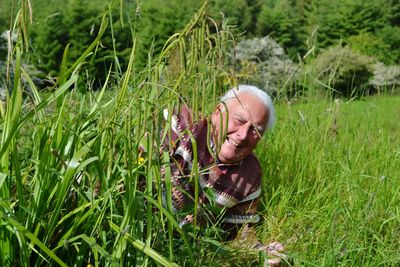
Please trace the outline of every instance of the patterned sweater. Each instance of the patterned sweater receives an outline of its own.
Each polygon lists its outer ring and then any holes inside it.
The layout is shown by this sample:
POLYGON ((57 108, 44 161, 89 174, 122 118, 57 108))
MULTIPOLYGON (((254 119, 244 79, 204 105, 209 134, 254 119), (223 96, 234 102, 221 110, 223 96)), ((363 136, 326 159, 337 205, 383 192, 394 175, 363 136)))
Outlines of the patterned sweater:
MULTIPOLYGON (((252 154, 236 164, 224 164, 219 162, 212 144, 209 132, 208 123, 207 119, 200 119, 196 121, 192 121, 192 115, 189 109, 183 107, 178 114, 174 114, 171 118, 171 133, 164 143, 164 150, 169 150, 171 161, 172 203, 175 211, 193 210, 194 188, 194 180, 191 175, 195 155, 197 160, 199 173, 199 202, 201 205, 200 209, 206 210, 208 205, 212 203, 224 210, 222 217, 222 221, 226 223, 242 224, 247 223, 255 223, 259 221, 259 217, 257 213, 258 198, 261 191, 261 169, 257 158, 252 154), (197 155, 194 154, 194 145, 194 141, 197 149, 197 155)), ((181 225, 191 221, 190 213, 182 220, 181 225)), ((168 118, 167 112, 163 115, 168 118)), ((165 174, 165 169, 161 171, 165 174)))

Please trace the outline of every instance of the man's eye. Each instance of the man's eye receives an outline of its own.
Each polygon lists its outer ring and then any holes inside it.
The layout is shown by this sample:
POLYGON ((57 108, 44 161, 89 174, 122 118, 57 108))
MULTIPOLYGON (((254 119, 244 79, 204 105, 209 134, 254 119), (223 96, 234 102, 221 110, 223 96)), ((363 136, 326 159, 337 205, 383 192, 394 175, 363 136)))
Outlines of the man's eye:
POLYGON ((250 129, 252 135, 257 136, 261 136, 262 134, 257 128, 253 127, 250 129))
POLYGON ((244 124, 245 123, 242 119, 238 118, 236 118, 236 121, 241 124, 244 124))

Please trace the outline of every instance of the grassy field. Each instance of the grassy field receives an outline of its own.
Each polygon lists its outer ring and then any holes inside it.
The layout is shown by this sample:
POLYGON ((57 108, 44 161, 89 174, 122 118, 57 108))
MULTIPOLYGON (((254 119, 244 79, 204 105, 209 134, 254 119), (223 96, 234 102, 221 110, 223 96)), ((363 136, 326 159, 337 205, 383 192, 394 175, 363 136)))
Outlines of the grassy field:
POLYGON ((258 153, 265 171, 264 224, 258 228, 265 241, 278 240, 285 243, 297 266, 395 266, 400 263, 399 246, 400 213, 399 209, 400 169, 400 126, 398 122, 400 118, 400 97, 376 96, 357 101, 336 100, 331 102, 323 101, 278 105, 279 122, 274 132, 270 134, 259 148, 258 153))
MULTIPOLYGON (((62 111, 48 113, 21 129, 11 149, 9 177, 3 172, 1 183, 3 191, 1 217, 3 264, 37 265, 46 263, 49 256, 51 264, 78 266, 89 263, 97 265, 143 265, 157 263, 171 267, 174 261, 181 265, 210 266, 220 265, 237 266, 255 264, 258 256, 255 252, 231 250, 220 242, 218 226, 184 233, 180 231, 173 216, 159 204, 158 183, 159 161, 147 154, 144 162, 138 161, 137 144, 146 139, 136 139, 138 129, 144 136, 147 132, 136 125, 139 114, 128 105, 113 112, 109 101, 99 101, 105 106, 96 109, 94 116, 87 108, 101 94, 83 95, 72 93, 66 93, 62 111), (146 191, 137 187, 143 176, 147 177, 146 191), (7 192, 4 186, 8 181, 11 189, 7 192), (103 188, 97 188, 100 181, 103 188)), ((293 266, 391 266, 399 264, 399 237, 400 215, 398 206, 400 185, 399 178, 400 149, 399 132, 400 98, 395 96, 377 96, 355 101, 319 101, 277 104, 278 126, 264 138, 257 151, 264 170, 264 194, 260 213, 264 219, 257 229, 260 239, 265 242, 277 240, 285 244, 293 266)), ((118 92, 110 91, 107 98, 116 99, 118 92)), ((148 116, 144 113, 143 119, 149 121, 148 116)))
MULTIPOLYGON (((197 227, 184 231, 179 227, 167 193, 167 205, 162 205, 160 167, 169 163, 168 153, 164 153, 158 148, 168 134, 170 121, 163 122, 163 108, 171 109, 184 102, 200 114, 208 113, 222 92, 235 84, 237 77, 224 68, 225 53, 233 41, 228 27, 222 27, 218 33, 211 33, 205 20, 204 6, 181 32, 171 37, 157 58, 149 57, 149 63, 141 73, 134 67, 135 41, 133 40, 128 67, 116 82, 110 73, 101 91, 91 92, 83 81, 80 72, 86 58, 99 44, 107 23, 107 15, 103 16, 101 28, 93 42, 76 62, 68 62, 68 46, 65 50, 56 85, 49 92, 38 92, 21 62, 29 49, 26 25, 27 17, 18 18, 19 38, 9 55, 15 78, 12 91, 1 111, 0 186, 0 266, 152 266, 156 265, 169 266, 245 266, 257 263, 258 253, 231 248, 221 240, 221 229, 216 225, 197 227), (24 89, 22 81, 32 86, 29 95, 24 89), (140 145, 146 149, 146 154, 140 153, 140 145)), ((400 98, 393 96, 376 96, 353 101, 306 98, 290 103, 277 99, 278 125, 261 143, 257 151, 264 170, 263 198, 260 213, 264 219, 257 229, 260 237, 265 243, 276 239, 286 245, 291 263, 296 266, 355 266, 398 265, 400 215, 398 208, 400 148, 399 132, 400 98)), ((192 176, 197 185, 199 170, 194 168, 192 176)), ((27 7, 23 7, 18 16, 28 16, 27 7)), ((164 184, 168 190, 168 170, 164 184)))

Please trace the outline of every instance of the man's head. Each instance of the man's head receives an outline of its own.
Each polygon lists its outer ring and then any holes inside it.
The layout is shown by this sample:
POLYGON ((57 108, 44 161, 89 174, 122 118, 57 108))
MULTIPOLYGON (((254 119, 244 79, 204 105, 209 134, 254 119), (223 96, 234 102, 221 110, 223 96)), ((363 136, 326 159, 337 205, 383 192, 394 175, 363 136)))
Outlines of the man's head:
POLYGON ((245 158, 253 151, 264 132, 272 128, 275 122, 275 115, 272 101, 269 95, 255 86, 241 85, 231 89, 221 98, 221 102, 217 105, 216 109, 212 115, 211 119, 213 130, 212 139, 219 149, 218 153, 218 159, 224 163, 235 163, 245 158))

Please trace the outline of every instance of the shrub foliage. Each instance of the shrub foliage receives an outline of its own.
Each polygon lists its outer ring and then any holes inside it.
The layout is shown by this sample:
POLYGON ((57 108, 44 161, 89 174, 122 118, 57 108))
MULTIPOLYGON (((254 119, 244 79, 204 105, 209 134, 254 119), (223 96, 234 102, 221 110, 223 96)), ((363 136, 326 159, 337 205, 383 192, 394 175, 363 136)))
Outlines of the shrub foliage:
POLYGON ((333 95, 346 97, 361 96, 369 93, 369 80, 372 76, 373 72, 371 68, 371 59, 368 57, 353 51, 347 46, 344 47, 340 46, 333 47, 322 52, 315 60, 314 65, 316 73, 315 74, 317 78, 325 84, 325 86, 333 95))

